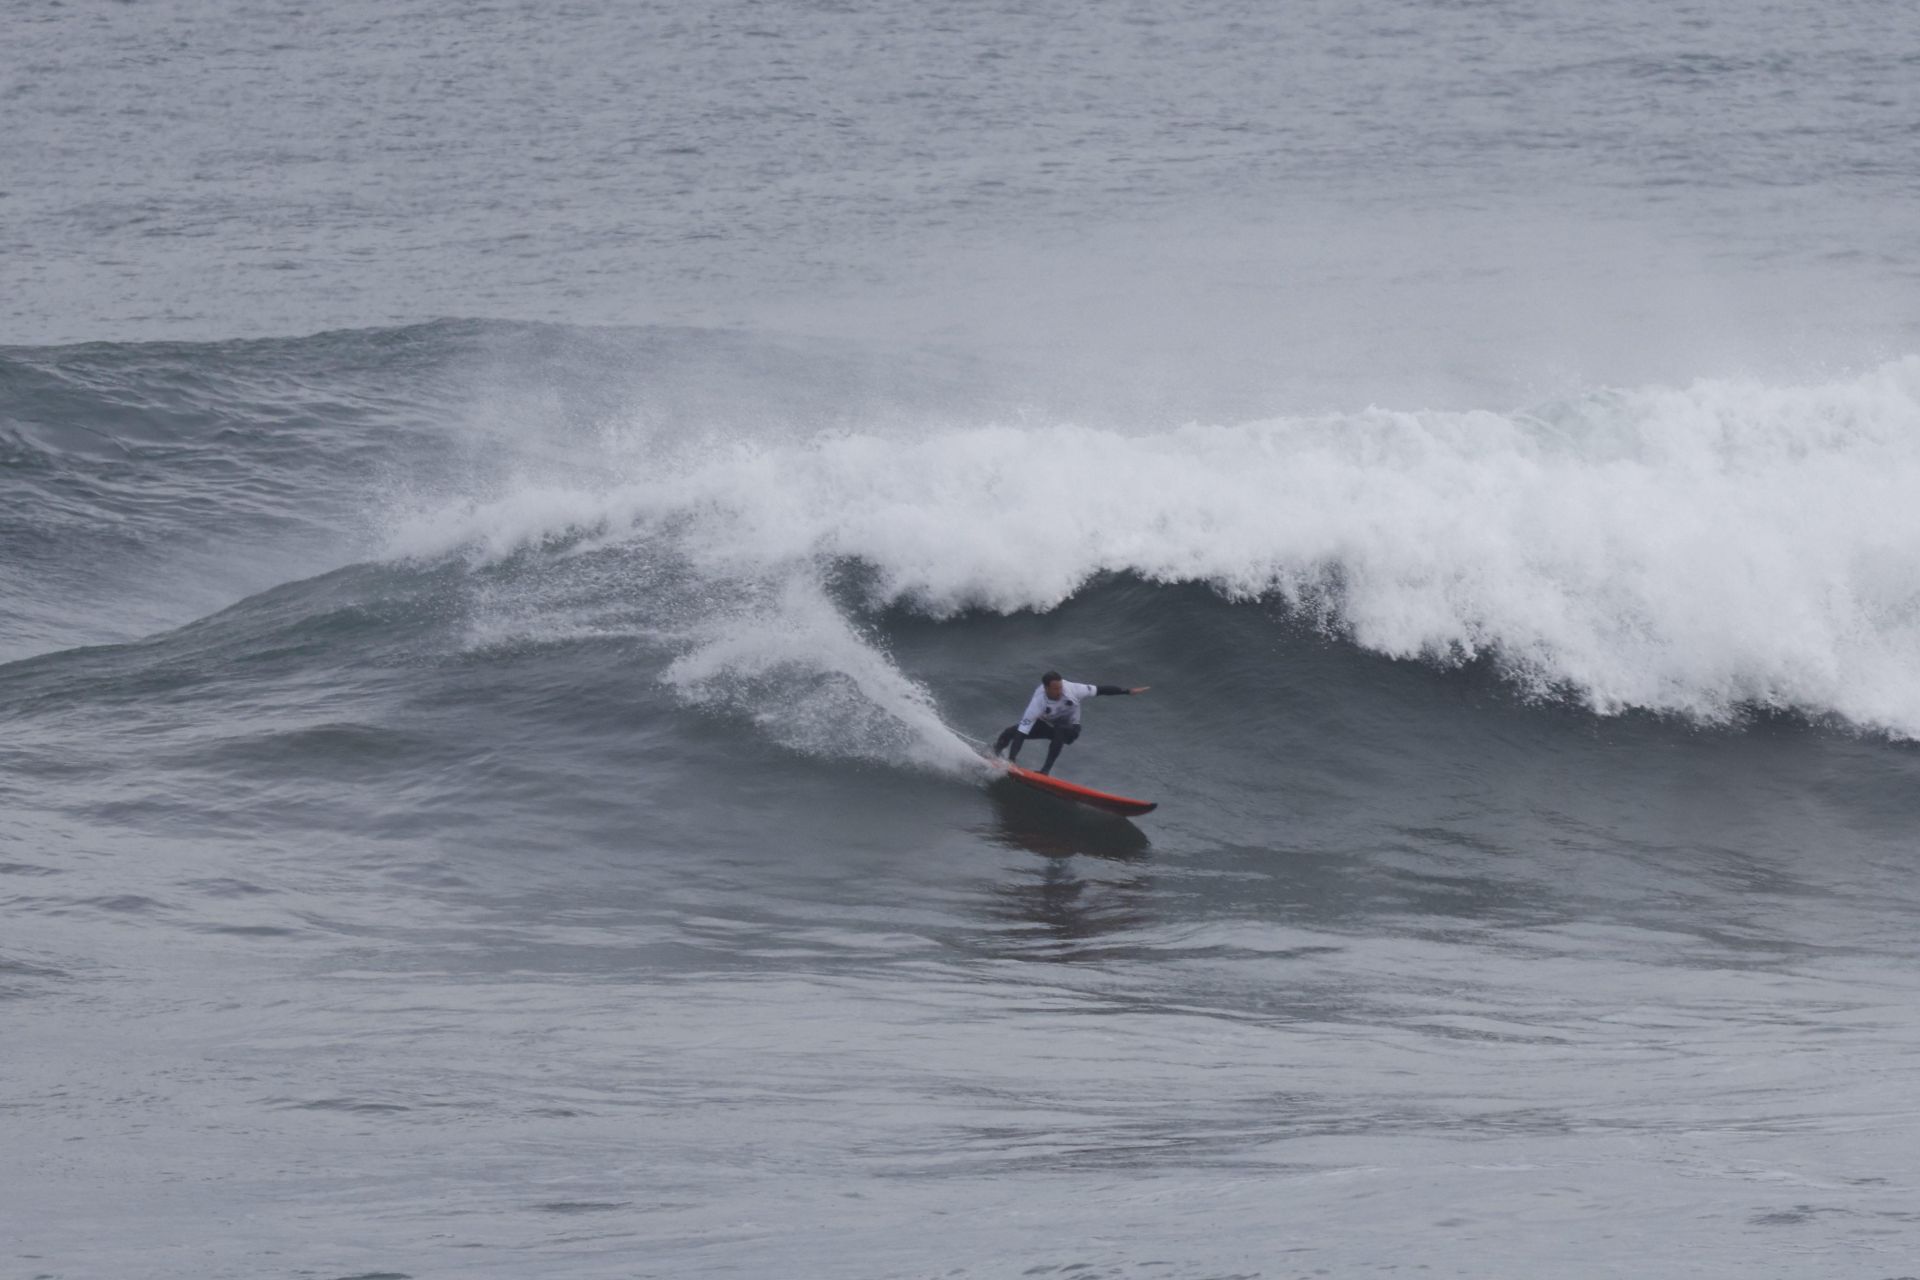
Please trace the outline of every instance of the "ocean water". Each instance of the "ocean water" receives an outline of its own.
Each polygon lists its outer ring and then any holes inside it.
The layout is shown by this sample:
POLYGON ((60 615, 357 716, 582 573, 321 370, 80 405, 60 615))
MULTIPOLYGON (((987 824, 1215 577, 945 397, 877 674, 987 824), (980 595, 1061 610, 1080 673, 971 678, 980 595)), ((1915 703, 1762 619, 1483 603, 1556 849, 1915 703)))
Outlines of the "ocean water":
POLYGON ((1920 1274, 1920 887, 1920 95, 1920 25, 1898 4, 823 5, 222 4, 18 5, 0 38, 0 1209, 0 1273, 25 1277, 1245 1276, 1900 1277, 1920 1274), (976 755, 1049 668, 1150 693, 1093 701, 1062 776, 1160 802, 1128 823, 997 781, 976 755))

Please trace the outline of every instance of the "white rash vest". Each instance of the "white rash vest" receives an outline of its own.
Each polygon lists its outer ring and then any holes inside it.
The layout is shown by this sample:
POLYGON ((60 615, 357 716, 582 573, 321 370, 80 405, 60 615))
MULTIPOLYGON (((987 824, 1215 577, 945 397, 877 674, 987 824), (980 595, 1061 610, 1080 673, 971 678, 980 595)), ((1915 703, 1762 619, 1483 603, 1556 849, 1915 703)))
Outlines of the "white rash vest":
POLYGON ((1051 724, 1079 726, 1081 718, 1081 702, 1100 693, 1099 686, 1062 680, 1062 696, 1057 699, 1047 698, 1044 684, 1037 686, 1018 725, 1018 731, 1023 735, 1030 735, 1036 721, 1043 720, 1051 724))

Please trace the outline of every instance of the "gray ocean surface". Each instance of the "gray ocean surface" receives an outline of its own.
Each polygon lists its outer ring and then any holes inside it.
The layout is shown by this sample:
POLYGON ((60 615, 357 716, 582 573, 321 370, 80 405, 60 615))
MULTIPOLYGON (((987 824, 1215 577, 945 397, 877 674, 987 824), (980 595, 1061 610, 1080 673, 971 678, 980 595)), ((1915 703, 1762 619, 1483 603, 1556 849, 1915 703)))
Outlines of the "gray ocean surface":
POLYGON ((1030 1276, 1912 1277, 1920 1261, 1920 17, 1902 3, 800 4, 140 3, 13 4, 0 21, 0 1275, 21 1277, 1030 1276), (1053 667, 1149 694, 1093 700, 1061 775, 1160 802, 1127 823, 996 780, 974 756, 1053 667))

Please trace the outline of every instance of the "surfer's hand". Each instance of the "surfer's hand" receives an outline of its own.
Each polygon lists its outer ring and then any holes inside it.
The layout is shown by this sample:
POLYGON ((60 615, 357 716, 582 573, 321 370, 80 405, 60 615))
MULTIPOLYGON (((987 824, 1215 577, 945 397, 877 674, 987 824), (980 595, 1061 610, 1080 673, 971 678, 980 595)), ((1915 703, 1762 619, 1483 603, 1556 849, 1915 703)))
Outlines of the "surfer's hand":
POLYGON ((1128 689, 1129 695, 1139 695, 1149 690, 1150 686, 1141 686, 1128 689))

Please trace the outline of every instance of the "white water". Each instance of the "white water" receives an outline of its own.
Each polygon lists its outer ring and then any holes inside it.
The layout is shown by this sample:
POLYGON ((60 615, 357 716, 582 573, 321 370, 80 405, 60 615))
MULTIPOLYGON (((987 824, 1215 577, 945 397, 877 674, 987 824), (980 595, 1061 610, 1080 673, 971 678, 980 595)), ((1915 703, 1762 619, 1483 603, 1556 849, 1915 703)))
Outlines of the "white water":
POLYGON ((669 666, 663 679, 689 703, 723 708, 748 715, 776 742, 806 754, 861 758, 888 764, 904 762, 926 769, 954 773, 981 773, 982 759, 942 718, 928 689, 904 675, 870 639, 859 634, 808 575, 795 575, 757 604, 717 613, 699 626, 693 647, 669 666))
MULTIPOLYGON (((851 558, 872 567, 876 597, 944 616, 966 608, 1051 610, 1101 573, 1127 572, 1158 583, 1203 582, 1235 600, 1278 593, 1369 649, 1395 657, 1452 662, 1492 654, 1530 691, 1568 693, 1602 713, 1636 707, 1717 720, 1754 705, 1832 716, 1895 735, 1920 736, 1920 411, 1920 358, 1910 357, 1850 378, 1804 387, 1721 381, 1600 393, 1523 413, 1391 411, 1123 433, 1086 424, 965 426, 899 437, 873 431, 795 438, 715 437, 666 457, 608 459, 602 484, 530 482, 489 499, 415 513, 394 537, 395 553, 434 557, 463 547, 485 560, 560 541, 574 552, 669 543, 705 580, 789 584, 751 610, 710 616, 674 679, 708 692, 722 667, 753 679, 775 662, 839 673, 868 693, 899 679, 812 587, 822 566, 851 558)), ((887 699, 911 720, 921 695, 887 699)))

